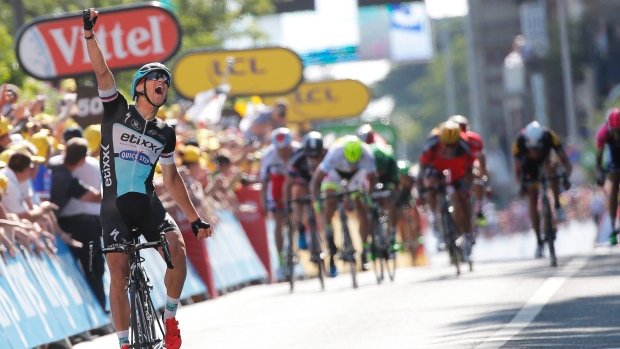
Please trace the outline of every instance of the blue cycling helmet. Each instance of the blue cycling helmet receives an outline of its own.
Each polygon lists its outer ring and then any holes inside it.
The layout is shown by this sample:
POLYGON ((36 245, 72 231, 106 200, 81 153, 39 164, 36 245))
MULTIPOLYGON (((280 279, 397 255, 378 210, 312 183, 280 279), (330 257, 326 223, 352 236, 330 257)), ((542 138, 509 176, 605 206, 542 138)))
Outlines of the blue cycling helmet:
POLYGON ((282 149, 288 147, 292 141, 292 137, 288 128, 284 127, 280 127, 272 131, 271 136, 271 141, 274 146, 278 149, 282 149))
POLYGON ((157 62, 153 62, 144 65, 137 71, 133 78, 131 88, 131 98, 133 101, 137 97, 136 90, 137 85, 140 80, 151 72, 156 71, 160 71, 165 73, 168 77, 170 81, 170 84, 172 84, 172 79, 170 70, 163 64, 157 62))

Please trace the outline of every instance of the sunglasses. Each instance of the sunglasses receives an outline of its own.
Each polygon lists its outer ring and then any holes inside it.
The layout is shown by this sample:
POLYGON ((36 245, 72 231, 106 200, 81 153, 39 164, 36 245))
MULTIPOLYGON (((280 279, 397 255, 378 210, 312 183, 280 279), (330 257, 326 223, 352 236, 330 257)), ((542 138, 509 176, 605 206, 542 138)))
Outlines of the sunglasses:
POLYGON ((167 86, 170 86, 170 77, 166 74, 162 72, 156 71, 154 72, 152 72, 146 75, 146 79, 149 80, 158 80, 161 78, 163 78, 164 82, 167 86))

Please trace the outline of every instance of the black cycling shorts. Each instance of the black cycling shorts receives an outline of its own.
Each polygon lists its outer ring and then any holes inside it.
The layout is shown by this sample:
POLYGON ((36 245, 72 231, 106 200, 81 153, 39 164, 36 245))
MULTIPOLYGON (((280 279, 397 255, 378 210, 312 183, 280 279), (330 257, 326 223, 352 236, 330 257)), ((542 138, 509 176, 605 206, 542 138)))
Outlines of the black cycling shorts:
MULTIPOLYGON (((132 241, 133 236, 117 208, 115 200, 104 200, 101 206, 101 217, 105 217, 102 221, 104 247, 111 247, 132 241)), ((151 242, 159 240, 160 233, 165 233, 171 231, 180 231, 176 223, 164 208, 158 197, 153 193, 151 197, 149 210, 143 223, 139 228, 139 232, 144 236, 147 241, 151 242)))

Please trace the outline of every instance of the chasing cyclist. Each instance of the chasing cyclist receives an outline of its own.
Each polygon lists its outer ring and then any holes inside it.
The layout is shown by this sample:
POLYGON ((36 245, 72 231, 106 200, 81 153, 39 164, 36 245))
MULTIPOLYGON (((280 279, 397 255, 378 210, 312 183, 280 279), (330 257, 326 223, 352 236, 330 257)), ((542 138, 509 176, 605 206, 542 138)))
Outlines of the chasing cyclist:
POLYGON ((536 120, 526 126, 517 136, 513 144, 514 168, 515 179, 520 188, 520 194, 528 196, 529 213, 537 241, 537 247, 534 258, 543 258, 543 243, 540 231, 540 218, 538 208, 538 186, 539 170, 542 165, 549 178, 550 185, 553 193, 557 221, 564 221, 566 217, 564 210, 560 205, 559 195, 560 191, 557 162, 551 157, 551 150, 553 150, 561 162, 565 172, 565 178, 569 178, 573 168, 558 136, 550 129, 540 125, 536 120))
POLYGON ((618 244, 618 236, 619 230, 616 226, 617 211, 618 205, 618 194, 620 183, 620 109, 614 108, 608 111, 605 122, 599 129, 597 133, 596 148, 596 164, 597 184, 603 187, 605 180, 605 172, 610 172, 609 178, 611 182, 611 187, 608 204, 612 230, 609 238, 612 245, 618 244), (607 171, 603 170, 602 158, 604 149, 606 145, 609 147, 609 162, 607 167, 607 171))
POLYGON ((486 164, 486 159, 483 141, 480 135, 470 130, 469 122, 467 118, 461 115, 453 115, 448 119, 456 122, 460 127, 462 132, 466 134, 468 139, 471 152, 474 158, 472 174, 473 174, 473 179, 472 192, 476 200, 474 208, 476 213, 476 224, 481 227, 486 226, 486 219, 482 210, 485 191, 490 194, 489 176, 486 164))
POLYGON ((271 141, 271 145, 267 147, 261 159, 260 166, 259 177, 262 183, 261 190, 261 197, 264 215, 271 212, 275 221, 275 236, 277 249, 279 253, 281 266, 283 265, 283 239, 282 232, 285 216, 284 189, 284 185, 288 171, 288 163, 293 153, 299 149, 299 142, 293 142, 291 133, 289 129, 284 127, 280 127, 272 131, 270 137, 271 141))
MULTIPOLYGON (((305 135, 302 140, 302 147, 293 154, 288 165, 288 175, 285 184, 284 199, 287 203, 291 200, 305 198, 309 193, 309 184, 313 174, 325 156, 326 150, 323 146, 323 139, 321 133, 313 131, 305 135)), ((294 213, 294 220, 298 230, 298 245, 301 250, 307 250, 308 246, 306 236, 305 225, 303 222, 303 204, 296 203, 293 208, 287 205, 287 214, 294 213)))
MULTIPOLYGON (((400 191, 400 183, 397 163, 392 149, 389 145, 375 142, 376 136, 370 125, 366 124, 358 128, 356 134, 361 141, 369 145, 373 153, 375 160, 375 166, 377 174, 377 181, 382 189, 380 190, 388 190, 397 195, 400 191)), ((383 207, 388 211, 388 221, 390 244, 390 248, 392 252, 398 251, 399 247, 396 242, 396 228, 398 220, 396 205, 392 202, 392 198, 384 198, 382 203, 383 207)))
MULTIPOLYGON (((331 222, 337 206, 337 201, 332 199, 326 200, 324 209, 321 209, 320 193, 324 192, 328 194, 336 192, 343 189, 342 184, 343 179, 348 181, 348 190, 364 190, 368 181, 369 191, 374 191, 377 178, 375 171, 375 160, 370 148, 355 136, 345 136, 335 141, 330 147, 325 157, 312 177, 310 185, 311 194, 315 202, 315 210, 319 215, 322 210, 324 220, 325 232, 331 255, 330 262, 329 276, 334 277, 338 274, 334 259, 337 249, 334 240, 334 235, 331 222)), ((359 232, 364 248, 362 252, 362 269, 367 271, 370 267, 367 256, 368 250, 367 240, 369 233, 368 208, 361 196, 353 194, 354 204, 359 224, 359 232)))
MULTIPOLYGON (((127 100, 117 89, 113 75, 109 69, 93 29, 99 14, 95 9, 83 10, 84 36, 89 57, 97 80, 99 92, 104 108, 101 126, 101 175, 103 183, 101 213, 104 245, 108 247, 132 241, 131 228, 138 227, 148 241, 158 241, 160 233, 165 233, 169 246, 174 269, 167 269, 164 281, 168 298, 164 313, 165 327, 165 346, 169 349, 178 349, 181 345, 181 336, 175 316, 186 275, 186 257, 184 240, 175 222, 165 210, 154 191, 153 174, 158 161, 161 165, 164 183, 170 194, 190 221, 194 233, 200 240, 211 236, 210 225, 200 219, 191 201, 175 164, 174 155, 176 140, 174 129, 156 117, 157 112, 166 101, 172 73, 161 63, 149 63, 140 68, 134 76, 130 92, 135 105, 129 105, 127 100)), ((129 349, 128 335, 130 310, 126 289, 128 274, 128 255, 120 253, 110 253, 106 257, 111 276, 110 293, 110 307, 121 349, 129 349)))
POLYGON ((437 128, 433 130, 425 145, 419 161, 420 165, 417 182, 419 191, 423 194, 428 186, 427 196, 429 205, 434 213, 435 221, 439 215, 439 206, 438 193, 431 188, 445 180, 446 184, 451 186, 455 189, 450 195, 454 209, 453 213, 458 235, 464 236, 462 248, 463 252, 464 262, 469 262, 474 241, 471 220, 472 216, 469 201, 469 192, 472 181, 472 171, 473 159, 466 134, 462 132, 459 126, 456 122, 450 120, 443 123, 437 128))

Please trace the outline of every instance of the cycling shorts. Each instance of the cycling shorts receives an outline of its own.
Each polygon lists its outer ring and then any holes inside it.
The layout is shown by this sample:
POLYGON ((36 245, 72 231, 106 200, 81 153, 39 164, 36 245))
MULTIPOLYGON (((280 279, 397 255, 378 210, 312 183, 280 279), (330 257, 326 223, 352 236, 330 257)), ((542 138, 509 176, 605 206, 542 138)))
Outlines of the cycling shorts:
MULTIPOLYGON (((465 177, 461 177, 457 179, 453 179, 451 183, 447 183, 452 186, 456 191, 461 190, 469 190, 469 189, 465 182, 465 177)), ((433 178, 440 179, 440 180, 444 178, 443 172, 435 168, 430 167, 426 171, 426 178, 433 178)))
MULTIPOLYGON (((327 175, 323 180, 321 186, 321 191, 323 192, 330 189, 335 191, 343 190, 342 184, 343 176, 335 170, 330 170, 327 175)), ((366 170, 360 169, 355 172, 344 177, 348 177, 348 190, 364 190, 366 187, 366 170)))
POLYGON ((284 209, 283 195, 283 191, 284 187, 285 177, 281 175, 272 175, 267 187, 267 206, 268 211, 273 212, 284 209))
MULTIPOLYGON (((101 207, 101 216, 106 218, 102 220, 104 247, 114 247, 132 241, 133 237, 130 231, 116 206, 116 200, 103 200, 101 207)), ((159 241, 161 233, 166 233, 172 231, 179 231, 178 226, 169 214, 167 213, 158 197, 154 194, 151 194, 149 211, 144 221, 143 225, 139 227, 140 232, 148 242, 159 241)))

